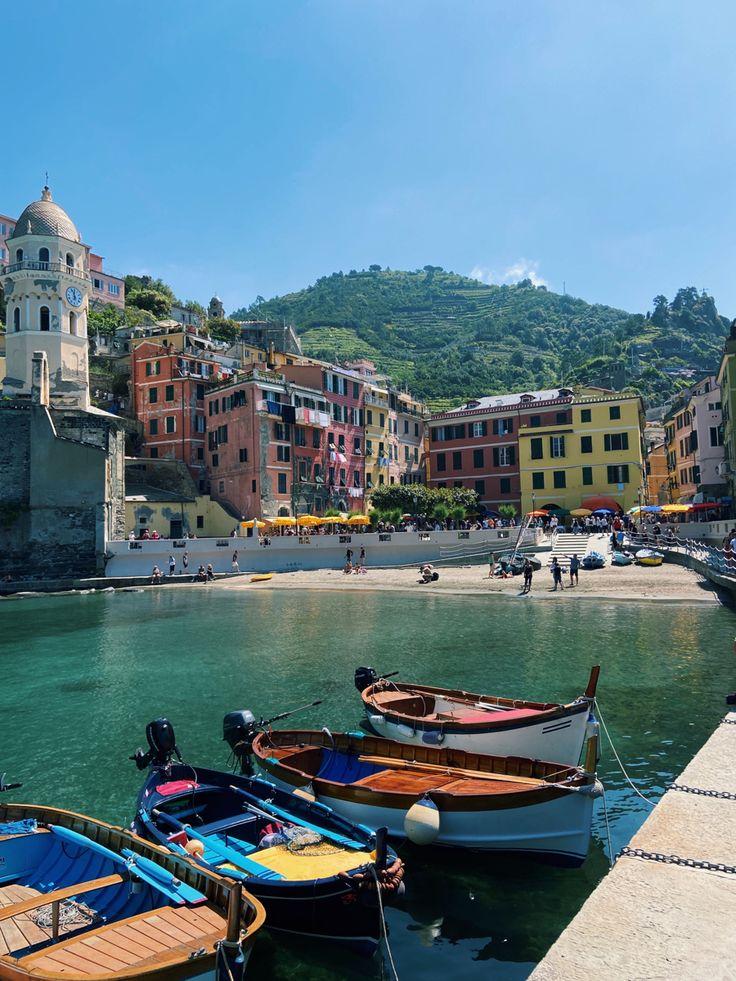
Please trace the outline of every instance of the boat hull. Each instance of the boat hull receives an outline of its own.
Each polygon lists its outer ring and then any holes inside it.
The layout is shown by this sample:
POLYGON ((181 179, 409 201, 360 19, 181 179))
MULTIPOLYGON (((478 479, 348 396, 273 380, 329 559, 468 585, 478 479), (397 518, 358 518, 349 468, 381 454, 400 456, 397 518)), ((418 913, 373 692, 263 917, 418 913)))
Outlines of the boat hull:
POLYGON ((517 724, 497 724, 484 730, 481 726, 475 728, 454 726, 417 720, 414 727, 387 713, 380 714, 371 706, 367 716, 368 725, 375 735, 409 745, 422 745, 430 742, 445 749, 454 749, 496 756, 518 756, 533 759, 552 760, 569 765, 577 765, 585 739, 589 708, 587 703, 575 711, 537 722, 518 720, 517 724))

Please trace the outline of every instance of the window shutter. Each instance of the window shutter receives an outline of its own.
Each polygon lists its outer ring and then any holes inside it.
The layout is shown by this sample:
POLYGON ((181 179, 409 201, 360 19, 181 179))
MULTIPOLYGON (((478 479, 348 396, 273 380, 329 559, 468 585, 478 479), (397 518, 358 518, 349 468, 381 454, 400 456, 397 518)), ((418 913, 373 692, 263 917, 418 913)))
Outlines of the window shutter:
MULTIPOLYGON (((499 467, 499 448, 494 446, 493 451, 493 467, 499 467)), ((495 430, 497 423, 494 420, 494 430, 495 430)))
POLYGON ((515 458, 515 447, 508 447, 507 454, 508 452, 508 459, 509 465, 514 465, 516 461, 515 458))

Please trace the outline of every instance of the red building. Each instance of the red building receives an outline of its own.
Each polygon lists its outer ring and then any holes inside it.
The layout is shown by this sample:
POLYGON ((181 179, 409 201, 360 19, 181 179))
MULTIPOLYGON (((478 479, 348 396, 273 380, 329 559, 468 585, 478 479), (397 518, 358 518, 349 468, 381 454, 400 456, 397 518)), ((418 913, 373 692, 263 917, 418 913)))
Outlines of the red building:
POLYGON ((465 487, 478 492, 480 505, 496 512, 501 504, 513 504, 518 511, 521 505, 518 435, 520 426, 539 427, 570 424, 571 420, 572 389, 558 389, 488 397, 469 401, 457 409, 432 416, 429 421, 429 487, 465 487))
POLYGON ((210 477, 210 493, 213 498, 246 518, 322 512, 326 500, 323 465, 325 449, 325 434, 330 418, 321 391, 287 383, 279 373, 254 368, 245 376, 209 391, 206 396, 207 438, 206 459, 210 477))
POLYGON ((184 356, 165 343, 151 340, 140 343, 133 350, 131 356, 131 371, 134 414, 143 426, 144 454, 149 457, 182 460, 190 470, 201 491, 205 491, 206 477, 205 443, 206 435, 205 408, 205 392, 213 384, 221 380, 220 366, 211 361, 188 354, 184 356))

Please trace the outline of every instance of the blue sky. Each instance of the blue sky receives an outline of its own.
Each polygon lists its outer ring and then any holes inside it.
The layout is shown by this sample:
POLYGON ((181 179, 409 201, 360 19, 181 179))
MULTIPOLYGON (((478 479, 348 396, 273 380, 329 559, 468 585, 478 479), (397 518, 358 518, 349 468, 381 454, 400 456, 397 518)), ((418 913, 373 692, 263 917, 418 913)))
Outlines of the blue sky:
POLYGON ((735 236, 736 88, 736 3, 669 0, 305 0, 126 0, 126 4, 40 1, 3 7, 4 92, 0 211, 14 216, 39 193, 47 169, 54 194, 113 272, 149 272, 168 281, 182 298, 205 301, 217 291, 228 309, 307 285, 323 274, 376 264, 412 269, 430 263, 499 283, 530 275, 552 288, 638 312, 649 309, 652 297, 688 285, 707 288, 725 315, 736 316, 735 236))

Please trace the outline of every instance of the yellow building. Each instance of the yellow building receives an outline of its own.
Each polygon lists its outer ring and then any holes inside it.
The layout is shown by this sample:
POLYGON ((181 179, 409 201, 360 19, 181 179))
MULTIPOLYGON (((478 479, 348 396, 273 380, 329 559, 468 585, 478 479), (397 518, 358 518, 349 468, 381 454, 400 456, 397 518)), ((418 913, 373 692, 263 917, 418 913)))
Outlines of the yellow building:
POLYGON ((390 456, 393 452, 390 430, 390 419, 388 390, 375 383, 366 380, 365 387, 365 478, 366 494, 370 495, 371 490, 389 483, 390 456))
POLYGON ((546 421, 546 417, 536 417, 543 425, 523 425, 519 430, 519 457, 522 513, 553 505, 569 510, 578 508, 585 499, 598 496, 611 499, 624 511, 646 500, 646 475, 642 453, 643 405, 640 396, 611 393, 590 394, 585 391, 573 398, 570 412, 558 414, 555 419, 567 416, 567 423, 546 421))
POLYGON ((664 439, 649 444, 646 452, 647 498, 646 504, 651 505, 659 505, 670 503, 669 482, 670 478, 667 463, 667 453, 664 439))
POLYGON ((125 499, 126 537, 132 531, 139 539, 145 530, 158 532, 161 537, 174 539, 186 537, 190 534, 200 538, 208 537, 227 538, 239 522, 206 494, 191 498, 154 488, 131 487, 125 499))

